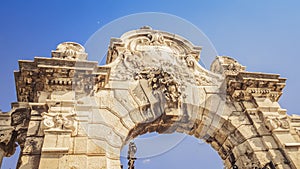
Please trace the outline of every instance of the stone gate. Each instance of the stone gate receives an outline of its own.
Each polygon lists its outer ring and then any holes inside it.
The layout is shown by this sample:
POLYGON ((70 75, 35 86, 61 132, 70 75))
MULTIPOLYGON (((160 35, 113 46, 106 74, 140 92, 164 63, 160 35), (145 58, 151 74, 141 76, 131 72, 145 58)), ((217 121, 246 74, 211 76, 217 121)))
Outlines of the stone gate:
POLYGON ((94 169, 120 169, 120 151, 129 141, 138 136, 148 132, 169 133, 180 132, 204 140, 219 154, 227 168, 239 168, 300 169, 300 116, 286 114, 286 110, 281 108, 278 102, 285 84, 285 79, 276 74, 256 73, 246 71, 245 67, 232 58, 218 55, 208 71, 199 64, 201 48, 193 45, 187 40, 177 35, 152 29, 148 26, 125 33, 119 38, 112 38, 107 54, 106 65, 99 67, 97 62, 87 61, 87 54, 81 45, 73 42, 67 42, 59 44, 56 50, 52 51, 52 58, 35 57, 33 61, 19 60, 19 70, 15 72, 15 79, 18 102, 12 104, 12 109, 8 112, 0 114, 0 158, 13 155, 17 144, 22 148, 17 168, 26 169, 30 168, 65 169, 79 169, 83 168, 94 169))

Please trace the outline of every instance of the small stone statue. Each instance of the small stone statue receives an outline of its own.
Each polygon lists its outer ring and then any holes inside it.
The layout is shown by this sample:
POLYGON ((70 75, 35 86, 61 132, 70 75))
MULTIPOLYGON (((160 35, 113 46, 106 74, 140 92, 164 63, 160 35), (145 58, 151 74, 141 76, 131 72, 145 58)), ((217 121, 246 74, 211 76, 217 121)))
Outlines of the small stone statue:
POLYGON ((129 145, 128 154, 127 159, 129 160, 128 163, 128 169, 134 169, 134 163, 136 159, 135 156, 135 154, 137 150, 137 148, 134 142, 130 142, 129 145))

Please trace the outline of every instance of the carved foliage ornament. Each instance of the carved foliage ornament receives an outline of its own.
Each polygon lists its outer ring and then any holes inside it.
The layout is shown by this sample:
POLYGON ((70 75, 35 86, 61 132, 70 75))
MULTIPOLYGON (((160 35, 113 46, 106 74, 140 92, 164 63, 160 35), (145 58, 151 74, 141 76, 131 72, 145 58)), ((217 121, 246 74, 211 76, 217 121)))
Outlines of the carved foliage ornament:
POLYGON ((166 98, 168 108, 179 108, 181 104, 181 92, 180 88, 181 84, 169 73, 164 71, 156 67, 147 67, 142 71, 138 73, 136 73, 135 78, 137 80, 142 79, 146 79, 150 88, 151 87, 152 90, 161 90, 164 94, 165 100, 166 98))

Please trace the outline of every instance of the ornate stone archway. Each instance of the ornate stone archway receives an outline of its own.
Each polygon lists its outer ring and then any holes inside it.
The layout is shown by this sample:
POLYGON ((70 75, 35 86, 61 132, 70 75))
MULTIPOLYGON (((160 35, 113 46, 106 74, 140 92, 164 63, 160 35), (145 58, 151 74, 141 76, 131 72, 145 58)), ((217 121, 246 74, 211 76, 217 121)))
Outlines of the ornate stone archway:
POLYGON ((120 168, 120 149, 129 141, 139 135, 149 132, 169 133, 178 132, 184 133, 203 139, 215 149, 223 160, 227 168, 278 168, 291 169, 300 168, 300 116, 288 116, 285 109, 281 108, 278 102, 285 84, 285 79, 273 74, 247 72, 244 67, 232 58, 225 56, 218 56, 212 64, 210 70, 206 70, 198 64, 200 57, 201 47, 194 46, 187 40, 179 36, 166 32, 154 30, 147 27, 125 33, 118 39, 112 39, 107 54, 107 64, 103 66, 98 66, 97 62, 87 61, 87 54, 82 46, 73 42, 66 42, 59 45, 56 50, 52 52, 52 58, 43 58, 37 57, 32 61, 19 61, 20 69, 15 74, 18 102, 13 104, 10 112, 1 114, 1 144, 0 157, 13 155, 14 145, 17 141, 22 149, 19 162, 19 168, 120 168))

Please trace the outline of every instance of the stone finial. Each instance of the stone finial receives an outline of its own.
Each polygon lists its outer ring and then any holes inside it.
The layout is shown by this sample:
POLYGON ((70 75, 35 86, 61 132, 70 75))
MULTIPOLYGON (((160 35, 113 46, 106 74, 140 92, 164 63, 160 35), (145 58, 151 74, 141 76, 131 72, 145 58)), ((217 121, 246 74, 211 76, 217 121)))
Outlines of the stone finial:
POLYGON ((153 28, 147 25, 143 26, 139 29, 153 30, 151 29, 153 28))
POLYGON ((86 60, 87 58, 87 53, 85 52, 85 48, 81 45, 77 43, 73 42, 64 42, 60 44, 59 44, 56 49, 52 51, 52 57, 55 58, 71 60, 86 60))
POLYGON ((211 71, 215 73, 229 75, 235 75, 239 72, 241 72, 245 71, 246 67, 237 62, 236 60, 230 57, 226 56, 217 56, 217 57, 214 61, 211 66, 211 71))

